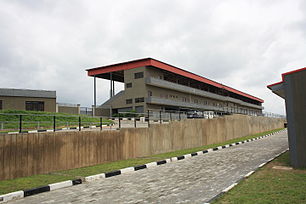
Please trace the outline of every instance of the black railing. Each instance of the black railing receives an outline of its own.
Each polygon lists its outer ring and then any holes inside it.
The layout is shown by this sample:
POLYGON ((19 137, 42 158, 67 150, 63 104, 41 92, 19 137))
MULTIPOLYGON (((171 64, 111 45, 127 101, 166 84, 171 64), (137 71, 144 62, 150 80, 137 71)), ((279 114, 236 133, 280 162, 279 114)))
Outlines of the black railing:
POLYGON ((108 126, 113 125, 113 121, 105 117, 93 117, 77 115, 63 115, 41 114, 22 114, 4 113, 0 113, 0 133, 17 132, 21 133, 26 132, 32 132, 39 131, 37 132, 50 131, 56 131, 61 130, 76 129, 81 130, 84 128, 90 128, 97 127, 102 130, 103 126, 108 125, 108 126))
MULTIPOLYGON (((161 124, 168 123, 172 121, 179 121, 185 119, 194 119, 201 118, 208 119, 229 114, 224 112, 202 111, 162 111, 148 110, 146 113, 122 112, 113 115, 115 117, 98 117, 79 115, 71 115, 33 114, 22 114, 4 113, 0 113, 0 133, 17 132, 21 133, 28 132, 58 131, 61 130, 80 130, 88 128, 96 128, 101 130, 114 130, 124 128, 129 128, 150 127, 151 124, 161 124)), ((264 113, 263 116, 270 117, 278 117, 283 118, 284 116, 268 113, 270 114, 264 113)))

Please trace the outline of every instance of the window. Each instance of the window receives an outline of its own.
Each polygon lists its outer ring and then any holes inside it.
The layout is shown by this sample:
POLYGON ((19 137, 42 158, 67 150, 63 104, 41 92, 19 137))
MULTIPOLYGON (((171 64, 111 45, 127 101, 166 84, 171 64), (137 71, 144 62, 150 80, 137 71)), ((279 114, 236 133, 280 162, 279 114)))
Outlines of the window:
POLYGON ((44 111, 44 102, 38 101, 26 101, 26 110, 29 111, 44 111))
POLYGON ((142 106, 136 106, 135 109, 136 112, 139 113, 144 113, 144 107, 142 106))
POLYGON ((126 83, 126 88, 132 88, 132 83, 126 83))
POLYGON ((139 73, 134 73, 134 77, 135 79, 142 78, 144 77, 144 73, 142 72, 137 72, 139 73))
POLYGON ((126 104, 132 104, 133 100, 131 99, 126 99, 126 104))
POLYGON ((2 110, 3 109, 2 100, 0 100, 0 110, 2 110))
POLYGON ((135 103, 139 103, 144 102, 144 97, 140 97, 142 98, 135 98, 135 103))
POLYGON ((152 91, 148 91, 148 95, 149 97, 152 96, 152 91))

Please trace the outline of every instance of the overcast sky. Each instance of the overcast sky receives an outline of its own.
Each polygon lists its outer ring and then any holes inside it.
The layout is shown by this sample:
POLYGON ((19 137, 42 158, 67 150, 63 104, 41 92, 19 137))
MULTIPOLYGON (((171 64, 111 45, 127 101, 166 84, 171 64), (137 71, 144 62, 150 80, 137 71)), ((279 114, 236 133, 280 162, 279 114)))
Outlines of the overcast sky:
MULTIPOLYGON (((281 73, 306 66, 306 6, 305 1, 293 0, 189 0, 175 0, 171 1, 159 0, 124 0, 120 1, 88 0, 61 1, 47 0, 0 0, 0 88, 19 88, 57 90, 57 102, 78 103, 84 106, 90 106, 93 102, 93 79, 87 76, 85 69, 115 63, 146 57, 151 57, 203 76, 256 96, 265 100, 264 106, 266 111, 284 114, 284 101, 267 89, 266 85, 280 81, 281 73)), ((109 82, 99 78, 98 83, 98 104, 102 104, 109 96, 109 82)))

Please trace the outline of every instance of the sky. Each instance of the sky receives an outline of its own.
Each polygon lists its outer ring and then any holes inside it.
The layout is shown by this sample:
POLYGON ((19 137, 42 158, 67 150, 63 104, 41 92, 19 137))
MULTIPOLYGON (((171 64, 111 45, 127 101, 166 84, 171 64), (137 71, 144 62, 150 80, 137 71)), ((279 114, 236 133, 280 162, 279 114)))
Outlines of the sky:
MULTIPOLYGON (((170 1, 160 0, 119 0, 113 1, 99 0, 76 0, 72 1, 64 0, 60 1, 48 0, 0 0, 0 88, 9 88, 57 90, 57 102, 79 104, 90 107, 93 103, 93 78, 87 76, 85 69, 147 57, 151 57, 240 90, 265 100, 264 106, 266 111, 281 114, 285 113, 284 100, 273 94, 266 86, 281 80, 281 73, 300 68, 306 67, 306 3, 302 0, 183 0, 174 0, 170 1)), ((97 79, 97 103, 101 104, 109 98, 109 81, 102 79, 97 79)), ((116 92, 123 88, 122 84, 116 84, 116 92)))

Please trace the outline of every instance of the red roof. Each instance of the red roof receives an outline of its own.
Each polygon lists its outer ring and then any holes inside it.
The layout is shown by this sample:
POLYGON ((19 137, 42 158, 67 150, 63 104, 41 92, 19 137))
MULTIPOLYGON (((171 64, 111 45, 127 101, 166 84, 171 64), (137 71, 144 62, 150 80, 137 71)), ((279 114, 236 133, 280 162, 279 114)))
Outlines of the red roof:
POLYGON ((145 59, 140 59, 121 63, 115 64, 99 67, 88 69, 87 68, 88 74, 88 76, 94 76, 100 74, 108 73, 112 72, 125 70, 146 66, 153 66, 173 73, 205 83, 220 88, 222 88, 233 93, 252 99, 262 103, 264 102, 264 100, 240 91, 230 87, 226 86, 214 81, 210 80, 206 78, 187 71, 174 66, 168 64, 151 58, 143 58, 145 59))
POLYGON ((282 74, 282 81, 275 83, 271 84, 267 86, 268 88, 282 83, 284 82, 284 78, 286 74, 287 75, 291 74, 305 70, 306 70, 306 67, 298 69, 291 71, 287 72, 282 74))

